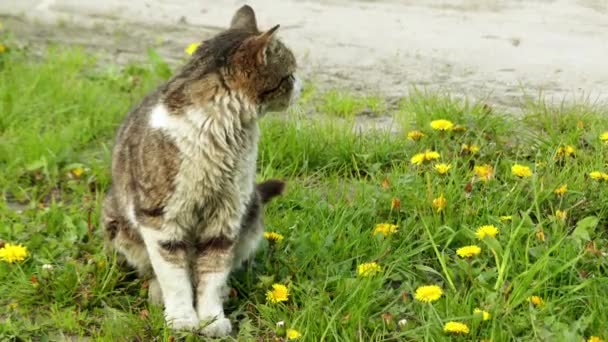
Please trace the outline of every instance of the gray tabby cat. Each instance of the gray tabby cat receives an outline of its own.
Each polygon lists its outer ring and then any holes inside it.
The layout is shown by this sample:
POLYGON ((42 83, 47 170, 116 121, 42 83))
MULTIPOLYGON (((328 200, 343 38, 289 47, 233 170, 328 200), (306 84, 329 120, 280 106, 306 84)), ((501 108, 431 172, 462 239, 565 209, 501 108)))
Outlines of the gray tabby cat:
POLYGON ((300 86, 295 74, 296 62, 292 52, 275 37, 278 25, 263 33, 258 30, 254 12, 250 6, 243 6, 234 15, 229 28, 201 44, 189 62, 171 79, 149 95, 131 111, 118 131, 112 159, 112 183, 104 201, 102 220, 107 236, 107 246, 112 248, 143 276, 150 276, 150 300, 164 303, 166 321, 173 327, 194 329, 204 322, 203 333, 212 336, 223 336, 231 333, 231 323, 224 315, 222 299, 228 276, 234 265, 251 256, 263 230, 261 219, 262 204, 283 191, 283 183, 275 180, 255 185, 258 136, 258 120, 265 112, 284 110, 299 94, 300 86))

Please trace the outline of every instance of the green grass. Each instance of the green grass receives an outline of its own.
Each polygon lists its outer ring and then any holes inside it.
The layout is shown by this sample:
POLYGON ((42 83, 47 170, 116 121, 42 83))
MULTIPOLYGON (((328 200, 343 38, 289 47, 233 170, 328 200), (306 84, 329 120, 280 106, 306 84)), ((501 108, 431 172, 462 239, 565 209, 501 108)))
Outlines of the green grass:
MULTIPOLYGON (((494 341, 579 341, 592 335, 608 336, 608 276, 607 272, 608 182, 596 182, 587 176, 592 170, 608 171, 608 146, 599 140, 600 133, 608 130, 607 108, 575 107, 552 109, 540 104, 527 106, 521 119, 488 110, 481 105, 453 99, 447 96, 414 92, 393 113, 403 129, 399 134, 376 132, 355 135, 348 120, 282 120, 269 116, 263 119, 259 161, 259 180, 278 176, 289 181, 288 192, 266 208, 267 229, 283 234, 286 239, 275 245, 263 244, 254 263, 230 278, 237 294, 224 305, 237 330, 231 340, 271 340, 285 332, 276 323, 301 331, 304 341, 429 341, 490 339, 494 341), (432 168, 433 162, 412 167, 410 157, 428 148, 441 152, 440 160, 453 166, 448 174, 440 177, 432 168), (412 299, 417 287, 429 284, 440 285, 445 295, 429 305, 412 299), (267 304, 264 295, 274 282, 289 285, 290 300, 283 304, 267 304), (447 119, 467 128, 464 132, 438 132, 430 129, 430 120, 447 119), (448 320, 466 323, 471 331, 466 337, 453 337, 441 331, 448 320), (487 183, 474 180, 473 165, 492 164, 496 175, 487 183), (357 265, 376 261, 383 270, 373 277, 357 277, 357 265), (481 255, 466 261, 456 255, 457 247, 479 244, 481 255), (478 241, 474 231, 487 223, 499 228, 499 236, 478 241), (385 237, 371 234, 377 223, 395 223, 399 232, 385 237), (534 176, 522 180, 510 174, 514 163, 530 166, 534 176), (576 157, 557 158, 556 150, 565 143, 576 147, 576 157), (474 155, 462 154, 460 145, 474 143, 482 148, 474 155), (406 133, 415 128, 427 134, 418 142, 407 140, 406 133), (431 204, 442 193, 448 206, 439 214, 431 204), (491 313, 490 321, 482 321, 471 313, 478 307, 491 313), (544 305, 536 308, 527 301, 533 294, 542 297, 544 305), (564 183, 569 190, 562 199, 552 192, 564 183), (565 222, 555 218, 557 209, 568 213, 565 222), (390 208, 393 198, 400 199, 400 208, 390 208), (499 220, 504 214, 513 216, 509 223, 499 220)), ((100 202, 109 182, 110 149, 115 131, 128 109, 167 75, 168 67, 151 53, 150 63, 106 70, 97 68, 93 58, 73 50, 55 49, 38 61, 16 50, 0 56, 0 182, 4 199, 0 204, 0 239, 28 247, 29 257, 18 263, 0 262, 0 340, 169 340, 169 336, 190 341, 196 336, 171 331, 164 326, 161 308, 147 306, 145 283, 117 267, 111 256, 104 255, 98 223, 100 202)), ((352 97, 328 111, 349 117, 359 99, 352 97)))
POLYGON ((332 90, 319 94, 315 98, 314 89, 305 89, 303 100, 305 103, 311 97, 316 103, 315 109, 319 114, 345 118, 351 118, 358 114, 384 115, 387 109, 383 99, 378 96, 374 96, 358 97, 348 91, 342 90, 332 90))

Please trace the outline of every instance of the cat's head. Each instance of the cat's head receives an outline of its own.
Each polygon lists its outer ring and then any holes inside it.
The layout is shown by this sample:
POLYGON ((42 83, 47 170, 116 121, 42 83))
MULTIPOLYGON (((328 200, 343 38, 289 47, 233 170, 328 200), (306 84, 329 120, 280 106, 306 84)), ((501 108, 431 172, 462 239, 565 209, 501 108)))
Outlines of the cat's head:
POLYGON ((276 36, 279 24, 265 31, 259 31, 253 9, 249 6, 245 5, 234 14, 229 28, 201 44, 194 54, 194 59, 200 59, 206 67, 219 73, 225 86, 243 95, 255 104, 267 111, 278 111, 286 109, 299 95, 301 84, 295 74, 296 68, 296 61, 293 54, 276 36))

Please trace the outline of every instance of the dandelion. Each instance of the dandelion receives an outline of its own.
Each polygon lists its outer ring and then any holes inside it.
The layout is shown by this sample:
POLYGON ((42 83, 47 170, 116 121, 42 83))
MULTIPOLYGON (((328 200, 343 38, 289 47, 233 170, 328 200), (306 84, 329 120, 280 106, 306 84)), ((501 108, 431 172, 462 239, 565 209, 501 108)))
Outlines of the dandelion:
POLYGON ((375 262, 368 262, 370 263, 365 263, 358 265, 357 270, 358 275, 361 277, 369 277, 381 272, 381 267, 375 262))
POLYGON ((563 210, 556 210, 555 215, 555 216, 558 220, 565 221, 567 218, 567 211, 563 210))
POLYGON ((0 44, 0 54, 1 54, 5 53, 7 49, 5 45, 1 43, 0 44))
POLYGON ((27 248, 20 244, 14 245, 15 244, 6 243, 0 250, 0 259, 9 263, 19 262, 24 260, 28 256, 27 248))
POLYGON ((486 236, 494 238, 499 232, 498 228, 493 225, 483 225, 478 228, 475 234, 477 238, 481 240, 485 238, 486 236))
POLYGON ((425 154, 423 153, 417 153, 419 154, 415 154, 411 159, 411 164, 414 165, 418 165, 422 164, 425 160, 425 154))
POLYGON ((81 167, 76 167, 70 171, 74 177, 78 178, 82 176, 84 174, 85 170, 81 167))
POLYGON ((196 51, 197 49, 200 45, 200 43, 192 43, 190 44, 189 44, 185 50, 184 50, 186 54, 191 55, 193 55, 196 51))
POLYGON ((443 290, 439 286, 435 285, 428 285, 422 286, 417 288, 414 295, 415 299, 419 301, 428 303, 436 301, 443 295, 443 290))
POLYGON ((566 193, 568 191, 567 188, 567 184, 564 184, 554 190, 554 193, 559 197, 563 197, 566 193))
POLYGON ((536 234, 537 239, 544 242, 545 240, 545 236, 544 231, 540 228, 539 227, 536 231, 535 236, 536 234))
POLYGON ((272 286, 272 290, 268 291, 267 290, 266 297, 267 301, 272 303, 276 303, 283 302, 287 301, 289 296, 288 288, 285 285, 281 284, 273 284, 272 286))
POLYGON ((380 223, 375 226, 373 233, 374 236, 378 234, 382 234, 383 236, 387 236, 396 233, 398 230, 398 226, 393 224, 385 223, 380 223))
POLYGON ((264 232, 263 236, 270 242, 275 243, 281 242, 284 238, 284 237, 282 234, 274 232, 264 232))
POLYGON ((411 158, 411 164, 415 165, 419 165, 425 162, 425 161, 429 161, 436 160, 440 158, 440 154, 438 152, 430 150, 426 150, 425 152, 416 154, 411 158))
POLYGON ((447 174, 451 167, 451 165, 450 164, 440 163, 434 165, 434 169, 441 175, 443 175, 447 174))
POLYGON ((440 154, 439 153, 435 151, 431 151, 427 150, 425 153, 425 160, 429 161, 434 160, 436 160, 440 158, 440 154))
POLYGON ((442 119, 438 120, 435 120, 430 123, 432 129, 442 131, 451 131, 454 125, 451 121, 442 119))
POLYGON ((425 135, 424 133, 418 130, 415 130, 408 132, 407 137, 408 139, 413 141, 417 141, 424 137, 425 135))
POLYGON ((475 166, 473 171, 482 181, 486 182, 492 179, 494 172, 493 167, 489 165, 485 164, 483 165, 475 166))
POLYGON ((482 320, 485 321, 489 320, 491 317, 490 313, 484 310, 478 309, 480 308, 475 308, 474 310, 474 314, 476 315, 480 315, 482 316, 482 320))
POLYGON ((512 166, 511 170, 512 174, 518 177, 523 178, 527 178, 532 176, 532 172, 529 167, 523 165, 517 164, 516 164, 512 166))
POLYGON ((604 340, 597 336, 590 336, 588 340, 587 338, 587 342, 604 342, 604 340))
POLYGON ((469 332, 469 328, 466 324, 459 322, 449 321, 451 322, 447 322, 444 326, 444 332, 448 333, 461 334, 468 334, 469 332))
POLYGON ((479 255, 481 253, 481 249, 479 246, 473 245, 469 245, 471 246, 465 246, 457 249, 456 254, 462 258, 471 258, 471 257, 479 255))
POLYGON ((461 149, 462 152, 466 153, 473 154, 477 153, 480 149, 480 147, 479 146, 475 144, 471 144, 467 145, 468 144, 462 144, 461 149))
POLYGON ((510 215, 506 215, 504 216, 500 216, 499 218, 501 222, 508 222, 512 221, 512 216, 510 215))
POLYGON ((433 208, 435 208, 438 213, 444 210, 447 206, 447 201, 443 195, 442 193, 438 198, 433 199, 432 204, 433 208))
POLYGON ((294 329, 287 329, 286 334, 287 341, 288 340, 294 340, 299 339, 302 335, 300 332, 294 329))
POLYGON ((401 205, 401 202, 399 198, 395 197, 391 200, 391 208, 392 210, 396 210, 400 209, 401 205))
POLYGON ((574 156, 575 152, 575 148, 571 145, 564 145, 566 146, 559 147, 557 151, 557 156, 560 157, 567 157, 574 156))
POLYGON ((608 131, 604 132, 600 135, 600 140, 606 143, 608 143, 608 131))
POLYGON ((602 180, 602 172, 596 171, 592 171, 594 172, 590 172, 589 175, 593 180, 602 180))
POLYGON ((533 295, 535 296, 528 297, 528 301, 534 305, 535 306, 540 306, 544 305, 544 300, 539 296, 533 295))

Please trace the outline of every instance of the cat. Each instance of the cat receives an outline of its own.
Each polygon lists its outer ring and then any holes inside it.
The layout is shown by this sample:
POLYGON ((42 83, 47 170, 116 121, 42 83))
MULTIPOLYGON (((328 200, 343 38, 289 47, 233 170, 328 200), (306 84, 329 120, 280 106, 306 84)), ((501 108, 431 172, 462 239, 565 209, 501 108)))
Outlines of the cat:
POLYGON ((299 97, 301 83, 295 73, 297 65, 293 53, 276 36, 279 24, 264 32, 258 30, 255 14, 251 6, 243 5, 233 16, 229 28, 200 44, 189 61, 170 79, 148 95, 130 111, 118 130, 112 154, 112 182, 104 200, 101 220, 107 236, 107 246, 111 247, 143 276, 150 275, 151 300, 162 301, 166 323, 176 329, 196 329, 203 324, 202 333, 209 336, 224 336, 231 333, 232 327, 223 310, 223 296, 228 275, 234 266, 251 255, 260 234, 260 204, 282 191, 283 184, 276 181, 255 185, 257 152, 259 133, 258 120, 267 112, 284 110, 299 97), (249 235, 248 224, 254 233, 249 235))

